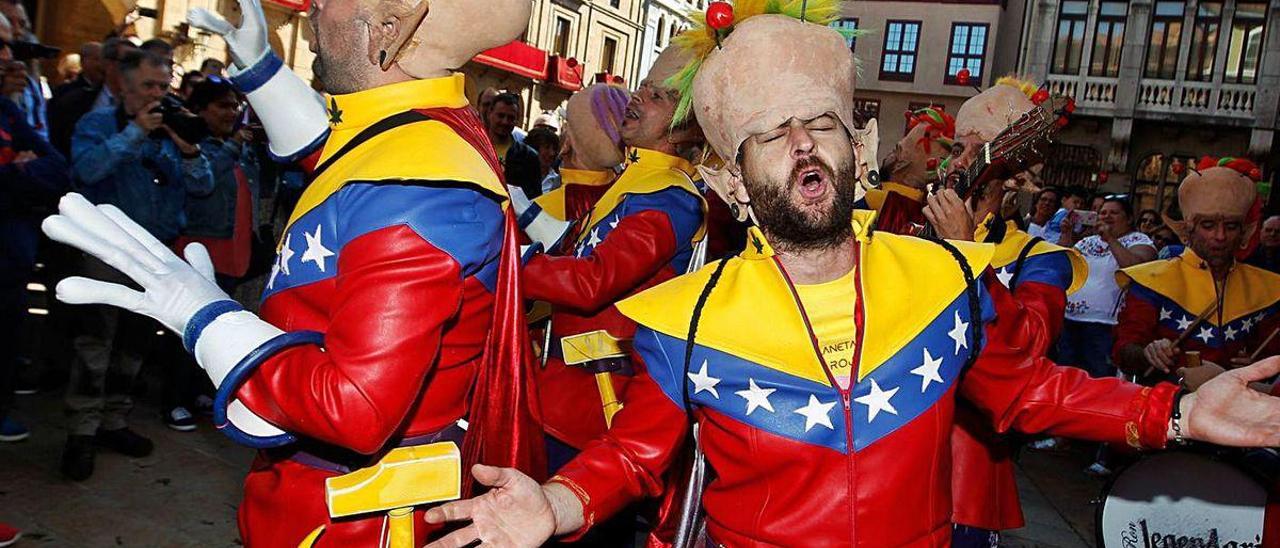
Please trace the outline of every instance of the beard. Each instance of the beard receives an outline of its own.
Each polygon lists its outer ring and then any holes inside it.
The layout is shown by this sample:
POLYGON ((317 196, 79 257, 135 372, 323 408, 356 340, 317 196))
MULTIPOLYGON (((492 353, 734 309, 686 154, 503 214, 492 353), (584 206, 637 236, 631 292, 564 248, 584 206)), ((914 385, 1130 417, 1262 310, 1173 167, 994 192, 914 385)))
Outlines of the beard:
MULTIPOLYGON (((365 89, 363 80, 361 76, 361 66, 366 60, 353 52, 364 51, 363 45, 357 45, 353 47, 328 47, 317 30, 315 37, 317 48, 316 55, 313 61, 312 68, 314 76, 320 81, 326 93, 338 95, 351 93, 365 89)), ((354 27, 364 28, 357 22, 354 27)), ((349 35, 354 35, 350 32, 340 34, 349 35)))
POLYGON ((856 200, 856 169, 852 162, 844 163, 834 170, 820 159, 811 156, 796 163, 786 180, 781 182, 767 181, 757 183, 754 177, 746 176, 743 182, 751 198, 755 215, 763 230, 769 234, 771 244, 778 248, 793 251, 809 251, 829 249, 838 246, 852 236, 852 226, 851 222, 856 200), (800 183, 802 172, 815 167, 822 171, 831 183, 835 196, 825 211, 807 212, 791 200, 791 190, 800 183))

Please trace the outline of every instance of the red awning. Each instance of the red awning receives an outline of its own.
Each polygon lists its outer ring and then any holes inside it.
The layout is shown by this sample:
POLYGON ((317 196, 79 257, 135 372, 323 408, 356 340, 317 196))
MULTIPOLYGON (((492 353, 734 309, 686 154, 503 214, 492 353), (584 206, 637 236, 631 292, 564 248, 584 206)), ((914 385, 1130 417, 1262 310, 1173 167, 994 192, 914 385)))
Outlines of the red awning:
POLYGON ((268 0, 271 2, 289 9, 303 12, 308 11, 312 0, 268 0))
POLYGON ((548 73, 548 56, 546 51, 539 49, 524 42, 516 40, 502 46, 487 50, 474 57, 474 61, 491 66, 532 79, 546 80, 548 73))
POLYGON ((556 86, 571 92, 581 90, 583 86, 583 66, 575 58, 569 57, 551 56, 549 60, 550 71, 547 80, 556 86))

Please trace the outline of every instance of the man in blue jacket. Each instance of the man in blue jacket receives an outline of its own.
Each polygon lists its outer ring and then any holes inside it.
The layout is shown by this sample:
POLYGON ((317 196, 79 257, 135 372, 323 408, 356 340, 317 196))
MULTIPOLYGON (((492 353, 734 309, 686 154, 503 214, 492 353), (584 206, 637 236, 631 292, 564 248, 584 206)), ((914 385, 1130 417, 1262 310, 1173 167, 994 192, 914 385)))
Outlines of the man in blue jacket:
MULTIPOLYGON (((158 108, 169 89, 171 77, 169 63, 151 53, 130 51, 120 62, 123 92, 118 105, 92 111, 79 121, 72 139, 73 172, 77 184, 94 203, 114 205, 163 243, 173 244, 185 225, 184 209, 187 197, 209 195, 214 189, 213 175, 197 144, 187 143, 166 125, 158 108)), ((81 329, 73 343, 77 354, 66 401, 70 419, 68 441, 62 457, 62 474, 76 481, 87 479, 93 472, 95 443, 129 456, 140 457, 151 453, 152 441, 128 429, 125 419, 132 406, 130 394, 134 379, 157 328, 146 318, 108 307, 94 307, 83 312, 81 329)), ((119 272, 86 255, 79 273, 90 278, 107 281, 122 281, 119 272)))

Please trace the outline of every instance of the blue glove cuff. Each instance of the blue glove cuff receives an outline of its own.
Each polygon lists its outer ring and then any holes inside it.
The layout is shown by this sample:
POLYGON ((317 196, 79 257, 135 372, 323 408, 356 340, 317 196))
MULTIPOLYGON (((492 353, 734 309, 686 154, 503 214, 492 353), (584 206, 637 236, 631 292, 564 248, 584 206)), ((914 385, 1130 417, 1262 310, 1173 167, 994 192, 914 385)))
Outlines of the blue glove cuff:
POLYGON ((182 335, 184 348, 190 353, 194 354, 194 348, 199 337, 205 328, 223 314, 245 310, 238 302, 231 300, 220 300, 211 303, 198 310, 188 321, 182 335))
POLYGON ((227 409, 234 395, 251 374, 267 359, 284 349, 307 344, 322 345, 324 341, 324 334, 314 331, 286 332, 270 339, 249 353, 236 364, 223 380, 218 388, 213 405, 213 425, 238 444, 258 449, 266 449, 290 444, 298 440, 295 435, 288 433, 265 437, 252 435, 241 430, 228 420, 227 409))
POLYGON ((268 82, 283 66, 283 60, 272 52, 268 52, 264 57, 248 68, 230 78, 233 84, 242 92, 247 94, 257 90, 268 82))

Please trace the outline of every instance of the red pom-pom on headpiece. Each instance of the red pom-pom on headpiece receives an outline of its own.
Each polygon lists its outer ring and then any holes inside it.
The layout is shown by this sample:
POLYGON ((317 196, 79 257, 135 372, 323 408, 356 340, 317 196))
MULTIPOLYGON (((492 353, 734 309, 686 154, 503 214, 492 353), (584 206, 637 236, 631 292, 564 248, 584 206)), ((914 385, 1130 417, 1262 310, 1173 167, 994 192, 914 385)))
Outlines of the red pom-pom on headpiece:
POLYGON ((1256 182, 1262 180, 1262 173, 1260 167, 1252 161, 1246 158, 1231 157, 1215 158, 1208 156, 1204 156, 1198 161, 1197 170, 1201 171, 1207 169, 1214 167, 1226 167, 1232 169, 1256 182))
POLYGON ((971 72, 966 68, 958 70, 955 77, 956 82, 960 85, 969 85, 971 76, 971 72))
POLYGON ((734 21, 733 7, 729 2, 721 1, 713 1, 709 5, 706 11, 706 20, 708 27, 718 31, 726 29, 732 25, 734 21))
POLYGON ((1041 105, 1049 99, 1050 95, 1048 90, 1044 88, 1039 88, 1030 98, 1033 103, 1037 105, 1041 105))

